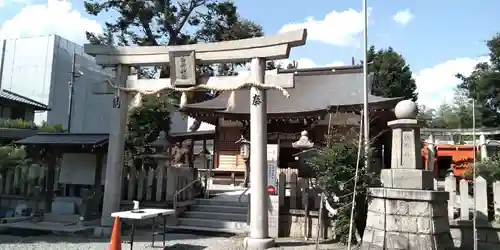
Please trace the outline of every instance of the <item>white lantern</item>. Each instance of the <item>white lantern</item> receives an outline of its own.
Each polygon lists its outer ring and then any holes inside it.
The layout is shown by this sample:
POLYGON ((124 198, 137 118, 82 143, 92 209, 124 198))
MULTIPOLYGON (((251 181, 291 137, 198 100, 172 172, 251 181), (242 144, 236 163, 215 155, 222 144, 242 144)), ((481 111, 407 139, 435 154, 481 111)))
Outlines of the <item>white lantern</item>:
POLYGON ((240 150, 240 156, 244 159, 246 160, 249 159, 250 155, 250 141, 246 140, 242 135, 241 138, 234 143, 239 144, 240 150))
POLYGON ((248 159, 250 156, 250 145, 247 143, 241 143, 240 146, 240 155, 241 155, 243 159, 248 159))

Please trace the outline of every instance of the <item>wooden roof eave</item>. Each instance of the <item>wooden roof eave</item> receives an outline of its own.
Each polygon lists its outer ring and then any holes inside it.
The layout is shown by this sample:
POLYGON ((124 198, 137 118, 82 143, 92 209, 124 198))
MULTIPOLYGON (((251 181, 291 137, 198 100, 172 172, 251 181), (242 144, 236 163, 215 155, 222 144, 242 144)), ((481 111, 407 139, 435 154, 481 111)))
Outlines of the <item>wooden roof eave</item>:
MULTIPOLYGON (((369 103, 369 107, 370 111, 385 110, 393 110, 398 102, 404 99, 402 98, 393 98, 382 101, 369 103)), ((336 106, 330 106, 327 110, 332 113, 337 112, 351 112, 358 113, 362 111, 363 109, 363 104, 355 104, 357 105, 336 106)))
POLYGON ((183 110, 178 110, 182 113, 188 116, 202 121, 211 125, 216 125, 219 116, 214 115, 213 111, 198 109, 185 109, 183 110))
MULTIPOLYGON (((359 113, 363 108, 362 103, 357 105, 333 106, 324 109, 300 112, 288 113, 268 113, 267 116, 269 119, 290 118, 314 118, 326 115, 328 113, 342 112, 345 113, 359 113)), ((207 123, 214 122, 219 118, 224 118, 230 120, 249 120, 249 113, 234 113, 226 112, 222 109, 206 108, 192 108, 190 107, 179 110, 182 112, 190 116, 199 118, 207 123)), ((371 110, 381 110, 393 109, 395 106, 402 98, 395 98, 393 99, 389 99, 385 101, 369 104, 371 110)))
MULTIPOLYGON (((189 116, 208 120, 212 117, 219 118, 224 118, 230 120, 247 120, 250 118, 248 113, 232 113, 223 111, 218 109, 204 108, 185 108, 180 110, 180 112, 184 113, 189 116)), ((301 112, 287 113, 268 113, 267 116, 270 119, 289 118, 293 117, 294 118, 315 118, 320 116, 324 116, 327 112, 327 109, 320 109, 322 110, 317 110, 301 112)))

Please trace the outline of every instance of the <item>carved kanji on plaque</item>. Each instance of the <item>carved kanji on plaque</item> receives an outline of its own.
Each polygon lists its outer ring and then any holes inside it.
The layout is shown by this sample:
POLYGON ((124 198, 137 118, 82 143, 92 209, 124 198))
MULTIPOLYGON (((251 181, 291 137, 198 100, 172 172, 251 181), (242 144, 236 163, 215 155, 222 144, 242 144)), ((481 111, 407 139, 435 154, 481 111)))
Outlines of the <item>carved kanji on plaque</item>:
POLYGON ((171 51, 169 55, 170 67, 170 77, 172 84, 176 87, 190 87, 196 85, 196 65, 195 50, 187 50, 185 51, 171 51))
POLYGON ((121 100, 119 96, 114 96, 113 99, 112 104, 113 102, 113 108, 120 108, 121 104, 121 100))
POLYGON ((187 62, 186 58, 182 57, 180 59, 180 63, 179 70, 180 76, 179 78, 183 80, 184 80, 188 79, 187 74, 187 62))
POLYGON ((257 106, 261 104, 262 103, 261 96, 258 94, 254 94, 252 98, 252 105, 257 106))

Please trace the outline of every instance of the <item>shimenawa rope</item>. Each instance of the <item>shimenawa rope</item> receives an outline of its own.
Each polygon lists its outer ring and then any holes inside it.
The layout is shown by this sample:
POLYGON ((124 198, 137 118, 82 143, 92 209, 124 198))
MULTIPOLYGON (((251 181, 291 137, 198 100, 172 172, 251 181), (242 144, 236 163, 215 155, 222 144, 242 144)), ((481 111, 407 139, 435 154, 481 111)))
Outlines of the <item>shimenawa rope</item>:
POLYGON ((286 98, 290 97, 289 93, 283 88, 278 86, 267 84, 257 83, 244 81, 244 82, 240 84, 233 87, 225 87, 209 86, 205 84, 196 85, 192 87, 182 88, 171 86, 164 87, 156 90, 142 90, 138 88, 129 88, 117 86, 116 84, 113 84, 112 80, 107 79, 106 82, 113 88, 126 92, 137 92, 133 99, 130 105, 132 108, 140 106, 142 101, 142 95, 146 95, 157 94, 163 90, 168 89, 170 90, 182 92, 179 107, 182 108, 186 106, 187 102, 187 96, 186 92, 198 90, 217 91, 232 91, 228 99, 227 110, 232 110, 235 106, 235 92, 236 90, 250 87, 254 87, 267 90, 272 89, 280 91, 286 98))

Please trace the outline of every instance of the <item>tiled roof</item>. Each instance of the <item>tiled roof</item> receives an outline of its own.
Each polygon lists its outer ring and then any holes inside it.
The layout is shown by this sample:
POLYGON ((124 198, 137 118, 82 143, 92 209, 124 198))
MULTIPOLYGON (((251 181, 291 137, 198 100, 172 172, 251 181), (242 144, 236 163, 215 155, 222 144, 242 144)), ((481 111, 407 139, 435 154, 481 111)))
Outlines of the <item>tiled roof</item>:
POLYGON ((21 103, 32 106, 35 110, 48 110, 48 109, 47 105, 41 103, 36 101, 20 95, 10 91, 3 89, 4 90, 0 90, 0 99, 4 99, 15 102, 21 103))
MULTIPOLYGON (((293 88, 287 90, 291 97, 286 99, 281 92, 272 90, 267 91, 267 116, 288 116, 292 114, 296 114, 321 111, 331 108, 362 106, 363 102, 363 90, 362 69, 350 66, 332 68, 328 71, 321 69, 325 72, 315 72, 319 69, 311 69, 297 70, 294 74, 295 84, 293 88)), ((228 91, 222 93, 217 97, 213 99, 198 103, 188 104, 181 111, 186 112, 190 110, 208 110, 219 114, 248 115, 250 111, 250 89, 235 90, 235 107, 230 111, 225 111, 229 97, 231 93, 228 91)), ((403 98, 386 98, 368 94, 368 101, 371 108, 393 107, 403 98)))
POLYGON ((27 145, 53 145, 64 146, 62 145, 70 146, 75 145, 96 146, 100 146, 108 143, 109 135, 107 134, 88 134, 66 133, 39 133, 35 135, 15 142, 16 144, 27 145))
MULTIPOLYGON (((45 145, 70 146, 74 145, 95 146, 99 146, 107 144, 109 140, 109 134, 97 134, 75 133, 53 133, 39 132, 39 133, 15 142, 16 144, 25 145, 45 145)), ((170 136, 176 140, 185 139, 191 138, 196 140, 205 139, 213 139, 214 133, 216 131, 199 131, 195 132, 175 133, 170 136)))

